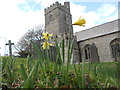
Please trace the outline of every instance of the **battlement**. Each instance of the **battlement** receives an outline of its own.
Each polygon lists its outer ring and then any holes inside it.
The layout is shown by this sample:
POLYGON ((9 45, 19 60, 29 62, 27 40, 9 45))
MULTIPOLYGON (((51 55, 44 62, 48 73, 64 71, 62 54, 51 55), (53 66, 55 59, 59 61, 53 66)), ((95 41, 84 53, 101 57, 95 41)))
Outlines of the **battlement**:
POLYGON ((46 14, 55 9, 55 8, 59 8, 63 10, 64 10, 64 11, 69 13, 69 9, 70 7, 69 2, 64 2, 64 5, 60 5, 62 4, 57 1, 51 5, 50 6, 50 7, 45 8, 45 14, 46 14))

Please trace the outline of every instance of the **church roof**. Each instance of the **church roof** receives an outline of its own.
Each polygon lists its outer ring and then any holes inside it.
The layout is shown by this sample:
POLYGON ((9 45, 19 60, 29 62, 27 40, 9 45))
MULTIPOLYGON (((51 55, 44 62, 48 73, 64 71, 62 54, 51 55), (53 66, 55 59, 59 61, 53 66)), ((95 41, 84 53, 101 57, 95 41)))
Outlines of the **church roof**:
POLYGON ((119 31, 118 30, 118 20, 120 21, 120 19, 117 19, 117 20, 116 20, 102 24, 88 29, 86 29, 82 31, 76 33, 77 37, 77 41, 79 42, 80 41, 87 40, 88 39, 97 37, 105 35, 119 31))

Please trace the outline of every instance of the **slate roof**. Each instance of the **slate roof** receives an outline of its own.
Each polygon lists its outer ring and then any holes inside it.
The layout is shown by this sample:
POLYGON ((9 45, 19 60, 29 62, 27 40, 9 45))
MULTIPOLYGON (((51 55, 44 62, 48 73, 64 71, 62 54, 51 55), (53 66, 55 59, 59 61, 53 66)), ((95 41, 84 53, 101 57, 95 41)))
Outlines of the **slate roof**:
MULTIPOLYGON (((118 19, 116 20, 102 24, 88 29, 86 29, 82 31, 75 33, 76 36, 77 34, 77 40, 78 42, 84 40, 96 37, 108 34, 115 32, 119 31, 118 30, 118 20, 120 22, 120 19, 118 19)), ((119 24, 120 24, 120 23, 119 23, 119 24)))

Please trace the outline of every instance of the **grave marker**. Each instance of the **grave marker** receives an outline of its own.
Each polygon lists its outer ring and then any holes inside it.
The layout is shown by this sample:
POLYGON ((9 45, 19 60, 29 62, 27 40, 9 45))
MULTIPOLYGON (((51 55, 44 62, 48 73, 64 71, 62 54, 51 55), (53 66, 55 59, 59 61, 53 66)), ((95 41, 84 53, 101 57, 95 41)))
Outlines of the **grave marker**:
POLYGON ((8 43, 5 44, 8 45, 9 45, 9 55, 12 56, 12 45, 13 45, 15 44, 10 42, 12 41, 10 39, 8 43))

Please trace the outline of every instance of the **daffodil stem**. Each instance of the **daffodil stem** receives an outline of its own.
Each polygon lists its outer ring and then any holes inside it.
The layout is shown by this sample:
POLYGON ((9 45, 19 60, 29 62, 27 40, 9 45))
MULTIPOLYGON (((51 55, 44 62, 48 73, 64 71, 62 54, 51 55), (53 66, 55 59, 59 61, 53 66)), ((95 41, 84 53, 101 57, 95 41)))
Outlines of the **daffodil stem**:
POLYGON ((50 60, 49 56, 48 49, 45 49, 46 53, 46 61, 44 62, 47 62, 47 67, 46 65, 48 72, 49 70, 48 71, 49 68, 49 60, 50 62, 49 58, 50 60))

